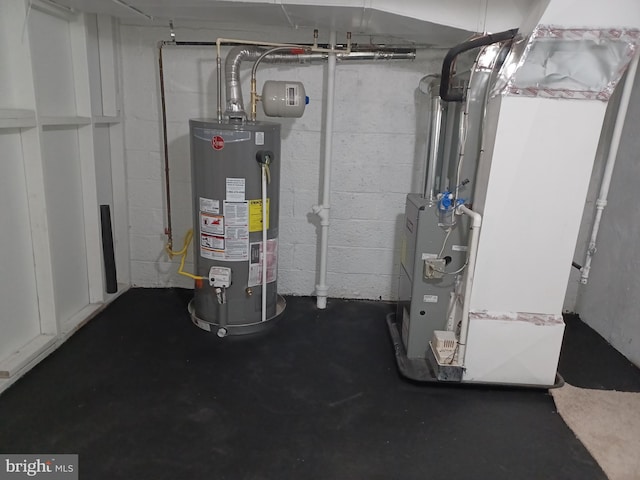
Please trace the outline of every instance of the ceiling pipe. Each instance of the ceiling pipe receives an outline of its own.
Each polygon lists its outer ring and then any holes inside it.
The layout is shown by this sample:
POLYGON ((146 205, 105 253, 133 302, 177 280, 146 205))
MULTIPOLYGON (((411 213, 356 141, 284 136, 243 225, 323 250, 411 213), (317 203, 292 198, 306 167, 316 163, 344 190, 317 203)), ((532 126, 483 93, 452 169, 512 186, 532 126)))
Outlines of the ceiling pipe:
POLYGON ((452 92, 451 83, 454 75, 453 68, 458 55, 473 49, 501 42, 513 40, 518 33, 518 29, 512 29, 506 31, 494 34, 488 34, 460 44, 450 49, 444 58, 442 67, 440 89, 440 96, 443 101, 452 102, 462 102, 465 98, 464 91, 452 92))
MULTIPOLYGON (((309 52, 305 46, 290 46, 290 51, 270 53, 261 60, 267 63, 284 64, 300 64, 323 63, 329 59, 330 55, 335 55, 336 62, 350 61, 414 60, 416 55, 416 48, 386 47, 373 48, 369 47, 360 49, 356 45, 350 51, 340 51, 334 54, 328 51, 316 52, 309 52)), ((231 119, 245 121, 247 117, 244 106, 240 76, 240 68, 243 61, 257 61, 266 51, 265 47, 250 45, 235 46, 227 55, 225 62, 225 78, 226 108, 225 115, 231 119)), ((287 46, 281 47, 277 48, 287 48, 287 46)))

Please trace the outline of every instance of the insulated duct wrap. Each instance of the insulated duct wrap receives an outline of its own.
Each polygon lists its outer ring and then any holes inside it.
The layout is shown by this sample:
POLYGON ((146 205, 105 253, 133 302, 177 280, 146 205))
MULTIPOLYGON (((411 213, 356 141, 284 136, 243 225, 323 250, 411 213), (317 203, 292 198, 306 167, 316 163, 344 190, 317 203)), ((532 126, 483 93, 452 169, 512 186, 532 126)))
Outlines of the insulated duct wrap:
MULTIPOLYGON (((243 61, 255 61, 267 50, 263 48, 252 46, 239 46, 232 49, 227 56, 225 62, 226 108, 225 114, 231 118, 246 118, 244 107, 240 77, 240 68, 243 61)), ((312 54, 273 53, 265 58, 263 61, 268 63, 291 64, 302 64, 311 62, 312 54)))
POLYGON ((598 100, 607 101, 610 97, 632 58, 640 40, 640 29, 617 29, 565 28, 553 26, 539 25, 529 37, 518 42, 502 69, 496 93, 503 93, 520 96, 577 99, 598 100))

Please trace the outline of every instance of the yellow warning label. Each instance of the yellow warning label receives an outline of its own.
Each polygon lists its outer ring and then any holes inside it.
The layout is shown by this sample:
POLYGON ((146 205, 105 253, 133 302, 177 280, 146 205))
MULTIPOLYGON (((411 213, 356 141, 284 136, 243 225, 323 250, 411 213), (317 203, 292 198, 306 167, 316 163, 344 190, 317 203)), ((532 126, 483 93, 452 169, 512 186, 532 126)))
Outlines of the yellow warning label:
MULTIPOLYGON (((249 200, 249 232, 256 232, 261 231, 263 227, 262 222, 262 217, 263 213, 262 208, 262 202, 261 198, 256 200, 249 200)), ((269 228, 270 199, 267 197, 267 223, 266 227, 269 228)))

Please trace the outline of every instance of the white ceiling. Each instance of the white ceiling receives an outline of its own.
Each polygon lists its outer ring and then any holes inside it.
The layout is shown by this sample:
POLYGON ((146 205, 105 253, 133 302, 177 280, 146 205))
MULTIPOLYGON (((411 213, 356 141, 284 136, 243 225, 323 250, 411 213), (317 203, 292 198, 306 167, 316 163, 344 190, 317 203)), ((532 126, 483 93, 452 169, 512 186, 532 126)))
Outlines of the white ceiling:
POLYGON ((45 0, 85 12, 106 14, 121 18, 127 23, 165 25, 172 19, 177 26, 195 22, 208 22, 215 25, 256 25, 294 29, 317 28, 324 32, 334 29, 340 34, 349 31, 356 35, 363 35, 394 38, 399 43, 414 43, 450 46, 467 38, 471 32, 487 30, 494 31, 519 27, 534 8, 550 0, 330 0, 326 1, 314 0, 69 0, 45 0))

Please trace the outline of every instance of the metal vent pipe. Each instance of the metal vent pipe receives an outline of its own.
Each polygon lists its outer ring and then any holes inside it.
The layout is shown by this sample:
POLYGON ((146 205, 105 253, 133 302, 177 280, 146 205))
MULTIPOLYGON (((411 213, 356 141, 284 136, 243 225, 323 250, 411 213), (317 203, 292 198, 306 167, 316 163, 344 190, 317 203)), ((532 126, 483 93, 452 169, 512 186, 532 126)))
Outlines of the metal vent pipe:
MULTIPOLYGON (((232 119, 246 120, 246 113, 244 107, 240 77, 240 68, 243 61, 255 61, 268 49, 262 47, 245 45, 232 48, 226 57, 225 66, 226 108, 225 115, 232 119)), ((351 52, 340 53, 336 54, 336 61, 372 61, 395 60, 414 60, 416 55, 415 48, 394 47, 362 48, 354 46, 351 52)), ((291 52, 276 52, 265 57, 263 61, 268 63, 285 64, 299 64, 322 63, 327 61, 329 54, 325 52, 301 52, 301 48, 292 46, 291 52)))

